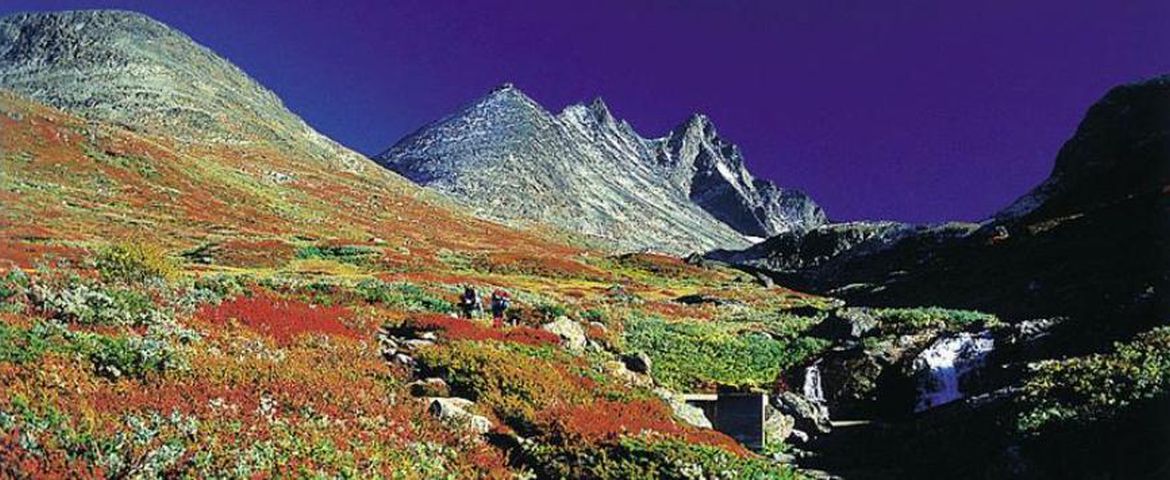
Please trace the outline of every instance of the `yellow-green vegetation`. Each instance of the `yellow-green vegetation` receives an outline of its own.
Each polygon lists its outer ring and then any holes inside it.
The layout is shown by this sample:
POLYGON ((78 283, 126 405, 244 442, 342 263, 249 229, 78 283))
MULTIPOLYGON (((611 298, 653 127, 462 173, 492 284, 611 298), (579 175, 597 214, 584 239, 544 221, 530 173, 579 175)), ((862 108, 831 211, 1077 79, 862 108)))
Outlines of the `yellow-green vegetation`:
POLYGON ((764 324, 718 321, 699 322, 669 321, 655 317, 634 317, 626 321, 625 345, 629 350, 646 352, 653 361, 655 379, 672 388, 683 391, 697 391, 710 390, 719 385, 742 387, 757 387, 770 388, 782 371, 800 363, 827 345, 826 341, 798 335, 808 327, 809 320, 790 316, 791 323, 771 322, 764 324))
POLYGON ((1137 336, 1132 342, 1116 343, 1114 352, 1040 362, 1024 386, 1024 391, 1019 400, 1022 410, 1018 425, 1019 429, 1026 432, 1040 432, 1053 426, 1084 424, 1109 418, 1131 404, 1170 396, 1170 327, 1161 327, 1137 336))
POLYGON ((163 247, 145 241, 125 241, 106 246, 100 249, 96 258, 96 266, 98 270, 105 278, 118 281, 131 282, 139 282, 151 279, 161 279, 166 280, 175 278, 179 273, 179 268, 174 259, 170 258, 163 247))

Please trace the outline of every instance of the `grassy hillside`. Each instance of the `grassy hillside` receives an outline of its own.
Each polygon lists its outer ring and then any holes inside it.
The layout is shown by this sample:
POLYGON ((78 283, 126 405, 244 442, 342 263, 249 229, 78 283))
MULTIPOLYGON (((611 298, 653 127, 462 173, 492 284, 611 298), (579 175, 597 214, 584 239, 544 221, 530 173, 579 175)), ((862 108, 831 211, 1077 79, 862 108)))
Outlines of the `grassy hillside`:
POLYGON ((537 476, 787 478, 796 473, 758 457, 720 433, 682 423, 654 387, 701 391, 719 385, 770 387, 784 365, 795 365, 824 345, 797 338, 810 321, 781 313, 784 308, 824 305, 825 300, 778 288, 764 289, 737 271, 689 265, 677 259, 646 254, 617 257, 568 243, 547 232, 519 231, 474 219, 389 173, 356 176, 261 147, 200 147, 86 121, 5 93, 0 96, 0 364, 0 477, 315 476, 426 478, 537 476), (448 316, 463 284, 512 292, 514 328, 492 329, 485 320, 461 321, 448 316), (482 436, 469 424, 429 415, 424 397, 454 395, 475 401, 469 410, 492 424, 482 436), (387 350, 387 332, 409 332, 423 340, 410 347, 412 365, 397 364, 387 350), (655 362, 650 377, 629 372, 619 360, 621 354, 644 352, 655 362), (561 317, 585 334, 583 345, 538 328, 561 317), (688 294, 721 300, 690 305, 674 300, 688 294), (414 381, 419 375, 446 378, 442 388, 414 381))

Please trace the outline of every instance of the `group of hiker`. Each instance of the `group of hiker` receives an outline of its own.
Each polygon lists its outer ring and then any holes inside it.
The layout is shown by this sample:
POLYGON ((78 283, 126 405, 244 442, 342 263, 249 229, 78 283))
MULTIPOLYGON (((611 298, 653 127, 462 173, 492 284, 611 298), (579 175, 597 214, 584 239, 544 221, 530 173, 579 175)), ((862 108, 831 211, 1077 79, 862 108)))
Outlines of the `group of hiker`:
MULTIPOLYGON (((464 291, 459 301, 460 309, 464 318, 473 319, 479 316, 483 311, 483 304, 480 295, 474 287, 470 286, 465 286, 464 291)), ((501 289, 495 289, 491 295, 490 300, 490 306, 492 314, 492 327, 503 327, 506 312, 510 305, 511 300, 509 293, 501 289)))

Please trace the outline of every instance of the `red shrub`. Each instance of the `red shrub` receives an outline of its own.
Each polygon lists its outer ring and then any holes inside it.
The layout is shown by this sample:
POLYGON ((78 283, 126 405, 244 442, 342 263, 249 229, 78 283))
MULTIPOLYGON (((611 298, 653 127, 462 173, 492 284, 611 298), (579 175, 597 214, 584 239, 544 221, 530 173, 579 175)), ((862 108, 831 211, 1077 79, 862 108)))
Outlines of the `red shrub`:
POLYGON ((585 405, 560 405, 544 410, 538 414, 537 422, 544 435, 552 441, 563 445, 613 443, 625 436, 635 436, 651 432, 685 440, 692 443, 701 443, 717 446, 741 455, 747 455, 748 451, 744 447, 720 432, 680 425, 673 418, 672 412, 664 403, 655 399, 636 400, 627 402, 601 399, 585 405))
POLYGON ((251 296, 238 297, 224 302, 217 306, 208 306, 199 311, 199 317, 218 324, 226 323, 230 319, 235 319, 252 329, 270 336, 282 344, 286 344, 299 335, 307 333, 316 333, 353 338, 359 338, 358 334, 341 323, 339 319, 350 315, 350 311, 344 307, 315 305, 293 300, 286 300, 270 297, 263 294, 255 294, 251 296))
POLYGON ((543 330, 527 327, 516 327, 501 329, 491 328, 473 321, 437 314, 410 317, 404 324, 405 328, 423 331, 432 331, 441 332, 449 340, 489 340, 502 341, 532 345, 556 345, 560 343, 560 338, 555 334, 543 330))

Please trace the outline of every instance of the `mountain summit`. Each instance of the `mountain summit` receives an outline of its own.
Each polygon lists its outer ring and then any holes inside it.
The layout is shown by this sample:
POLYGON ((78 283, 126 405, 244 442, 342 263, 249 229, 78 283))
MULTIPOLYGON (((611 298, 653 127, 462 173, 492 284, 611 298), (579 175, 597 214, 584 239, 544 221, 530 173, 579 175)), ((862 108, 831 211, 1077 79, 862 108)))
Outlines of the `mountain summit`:
POLYGON ((141 131, 194 142, 229 144, 265 144, 304 152, 322 162, 353 170, 365 168, 367 161, 315 131, 283 105, 280 99, 238 68, 184 34, 140 13, 112 10, 87 10, 44 13, 21 13, 0 18, 0 88, 9 89, 33 99, 90 119, 118 124, 141 131))
POLYGON ((752 237, 764 237, 785 231, 806 230, 825 222, 824 212, 802 192, 778 188, 770 182, 756 179, 747 171, 738 148, 721 138, 707 117, 696 114, 664 137, 645 139, 625 121, 617 119, 602 99, 571 105, 554 116, 511 84, 504 84, 457 113, 420 129, 379 155, 375 160, 415 181, 444 192, 474 207, 480 215, 503 220, 539 221, 614 241, 622 249, 647 249, 680 253, 749 245, 752 237))

